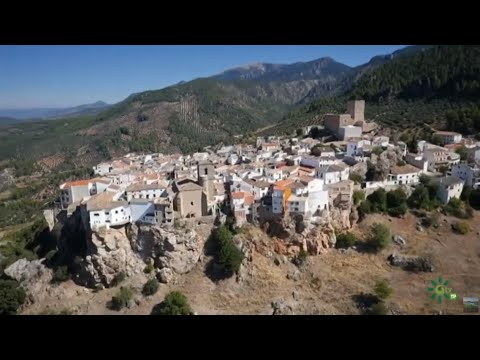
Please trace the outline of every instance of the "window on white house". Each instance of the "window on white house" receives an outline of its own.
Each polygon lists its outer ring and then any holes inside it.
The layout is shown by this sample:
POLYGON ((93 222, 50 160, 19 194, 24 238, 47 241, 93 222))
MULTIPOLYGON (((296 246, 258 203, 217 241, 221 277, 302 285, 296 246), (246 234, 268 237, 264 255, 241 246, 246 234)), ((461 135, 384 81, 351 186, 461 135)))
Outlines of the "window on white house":
POLYGON ((118 210, 115 210, 115 214, 118 214, 118 210))
POLYGON ((99 213, 94 213, 93 215, 97 217, 99 216, 99 213))
POLYGON ((195 205, 194 204, 193 200, 191 203, 191 206, 195 205))
POLYGON ((109 215, 109 212, 105 212, 105 215, 109 215))

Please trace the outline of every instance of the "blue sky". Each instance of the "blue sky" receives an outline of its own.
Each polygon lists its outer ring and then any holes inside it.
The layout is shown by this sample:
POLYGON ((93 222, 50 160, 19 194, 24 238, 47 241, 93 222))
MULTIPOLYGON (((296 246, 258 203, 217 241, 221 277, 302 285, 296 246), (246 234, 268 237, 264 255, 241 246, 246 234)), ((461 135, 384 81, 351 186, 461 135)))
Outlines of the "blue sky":
POLYGON ((376 55, 391 53, 405 45, 350 45, 274 46, 252 45, 244 46, 224 45, 202 45, 190 46, 180 45, 158 46, 116 46, 112 45, 82 46, 77 45, 71 46, 0 46, 0 108, 61 107, 74 106, 101 100, 110 103, 121 101, 132 93, 146 90, 159 89, 182 81, 188 81, 198 77, 210 76, 236 66, 258 62, 283 63, 291 63, 299 61, 308 61, 327 56, 350 66, 360 65, 376 55))

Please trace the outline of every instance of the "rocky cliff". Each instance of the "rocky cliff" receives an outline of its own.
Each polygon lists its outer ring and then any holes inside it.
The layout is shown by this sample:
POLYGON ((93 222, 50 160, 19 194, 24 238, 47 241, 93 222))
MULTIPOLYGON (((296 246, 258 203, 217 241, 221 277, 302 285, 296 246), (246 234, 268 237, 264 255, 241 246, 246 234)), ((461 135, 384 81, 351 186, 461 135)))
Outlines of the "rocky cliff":
MULTIPOLYGON (((203 229, 203 236, 198 230, 198 226, 186 226, 182 228, 162 228, 154 226, 140 226, 132 225, 129 231, 130 242, 132 247, 142 258, 146 262, 153 263, 160 281, 166 283, 171 281, 175 274, 184 274, 190 271, 199 260, 202 255, 206 238, 205 234, 209 233, 209 229, 203 229)), ((200 226, 209 227, 208 225, 198 225, 200 226)))

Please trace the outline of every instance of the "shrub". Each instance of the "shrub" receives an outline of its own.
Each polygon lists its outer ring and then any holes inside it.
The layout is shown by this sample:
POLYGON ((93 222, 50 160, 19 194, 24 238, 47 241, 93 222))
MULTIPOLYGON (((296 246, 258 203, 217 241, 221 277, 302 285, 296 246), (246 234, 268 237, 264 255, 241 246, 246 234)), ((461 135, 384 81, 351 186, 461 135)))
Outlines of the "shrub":
POLYGON ((346 233, 339 234, 337 237, 336 246, 338 248, 348 248, 354 246, 357 240, 354 234, 350 232, 346 232, 346 233))
POLYGON ((367 314, 370 315, 385 315, 387 314, 387 310, 383 302, 380 302, 375 304, 368 310, 367 314))
POLYGON ((117 286, 124 281, 125 281, 126 277, 126 276, 125 272, 121 271, 122 272, 117 273, 111 283, 111 286, 115 287, 116 286, 117 286))
POLYGON ((368 245, 375 251, 379 251, 387 246, 391 240, 391 234, 389 228, 384 225, 379 223, 376 223, 371 226, 371 234, 367 241, 368 245))
POLYGON ((376 295, 379 300, 384 300, 386 299, 392 294, 393 290, 389 285, 389 284, 386 280, 382 280, 377 282, 374 288, 374 291, 376 295))
POLYGON ((16 314, 17 310, 24 302, 26 298, 26 294, 23 288, 19 286, 18 282, 11 280, 0 280, 0 315, 9 315, 16 314))
POLYGON ((395 190, 394 190, 387 193, 386 196, 387 207, 388 209, 395 208, 399 207, 405 204, 406 204, 407 198, 407 197, 404 191, 400 188, 395 190))
POLYGON ((471 207, 477 210, 480 210, 480 188, 474 190, 472 190, 469 197, 469 202, 471 207))
POLYGON ((453 224, 452 223, 452 228, 456 233, 461 234, 463 235, 468 233, 470 231, 470 227, 468 223, 464 222, 458 222, 453 224))
POLYGON ((438 213, 433 213, 429 216, 426 216, 426 217, 422 219, 422 225, 427 228, 432 227, 432 226, 435 227, 439 225, 439 217, 438 213))
POLYGON ((355 205, 357 205, 361 203, 361 202, 365 200, 365 194, 364 192, 359 190, 355 190, 353 193, 353 201, 355 205))
POLYGON ((70 274, 68 271, 68 267, 66 266, 59 266, 55 271, 53 275, 52 282, 57 283, 68 281, 70 278, 70 274))
POLYGON ((182 293, 178 291, 172 291, 166 296, 159 309, 158 312, 154 312, 155 314, 162 315, 192 315, 193 312, 186 296, 182 293))
POLYGON ((243 253, 237 248, 232 239, 223 244, 219 252, 218 257, 219 263, 223 265, 227 273, 231 275, 239 271, 242 262, 244 257, 243 253))
POLYGON ((126 287, 121 287, 119 291, 116 296, 112 297, 110 305, 111 309, 116 310, 118 311, 127 306, 129 302, 133 299, 133 292, 130 288, 126 287))
POLYGON ((367 198, 371 204, 371 211, 374 212, 384 212, 387 208, 387 196, 386 191, 382 188, 375 190, 371 195, 370 194, 367 198))
POLYGON ((223 225, 215 229, 212 235, 214 243, 218 262, 222 265, 226 271, 227 275, 231 276, 239 270, 244 257, 243 253, 236 246, 233 240, 232 234, 228 227, 223 225))
POLYGON ((300 267, 306 264, 308 253, 302 248, 298 254, 294 259, 293 262, 296 266, 300 267))
POLYGON ((361 184, 363 180, 363 177, 360 175, 356 173, 352 173, 349 175, 349 179, 353 181, 354 181, 355 184, 361 184))
POLYGON ((73 315, 73 311, 69 309, 65 308, 61 310, 56 310, 48 308, 37 314, 40 315, 73 315))
POLYGON ((359 213, 359 217, 362 219, 366 216, 364 215, 371 213, 372 209, 371 209, 372 207, 370 201, 367 199, 361 203, 358 209, 359 213))
POLYGON ((472 192, 472 188, 469 186, 464 186, 463 190, 462 191, 460 199, 463 201, 468 202, 470 198, 472 192))
POLYGON ((153 295, 157 292, 159 288, 159 284, 157 280, 155 279, 149 279, 144 285, 142 290, 142 294, 145 296, 149 296, 153 295))
POLYGON ((144 273, 149 274, 153 272, 154 271, 154 267, 153 264, 149 264, 144 268, 143 272, 144 270, 144 273))
POLYGON ((404 203, 399 206, 391 208, 388 209, 387 212, 390 216, 395 217, 399 217, 403 215, 407 212, 408 209, 406 204, 404 203))
POLYGON ((376 155, 379 156, 384 151, 382 147, 377 146, 375 147, 371 150, 371 153, 376 155))
POLYGON ((120 127, 119 130, 121 134, 125 135, 129 135, 130 133, 130 132, 129 128, 125 127, 120 127))

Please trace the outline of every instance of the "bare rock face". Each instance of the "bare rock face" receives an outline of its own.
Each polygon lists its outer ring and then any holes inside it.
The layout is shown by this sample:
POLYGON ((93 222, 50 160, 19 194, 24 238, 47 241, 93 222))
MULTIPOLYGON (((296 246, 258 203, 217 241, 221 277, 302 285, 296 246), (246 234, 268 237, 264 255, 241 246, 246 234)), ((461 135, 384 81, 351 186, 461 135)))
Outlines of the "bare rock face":
POLYGON ((345 209, 341 209, 336 207, 332 207, 330 211, 330 222, 333 227, 340 230, 347 230, 351 228, 352 227, 352 223, 351 222, 350 217, 352 210, 350 206, 345 209))
POLYGON ((352 209, 349 216, 350 224, 351 226, 355 225, 358 221, 359 219, 359 215, 358 211, 356 207, 352 207, 352 209))
POLYGON ((350 171, 351 175, 352 173, 360 175, 363 179, 367 173, 368 167, 366 162, 358 162, 358 163, 352 166, 350 171))
POLYGON ((327 249, 335 246, 336 241, 336 237, 334 229, 331 224, 326 224, 325 226, 313 228, 310 232, 305 235, 305 240, 306 250, 309 254, 314 255, 318 255, 324 253, 327 249))
MULTIPOLYGON (((147 258, 154 258, 154 266, 160 269, 169 268, 176 274, 184 274, 190 271, 200 259, 206 239, 198 234, 194 227, 187 227, 182 229, 170 228, 162 228, 154 226, 142 226, 138 227, 132 224, 131 233, 131 243, 133 248, 140 253, 142 257, 146 262, 147 258)), ((165 280, 169 277, 164 276, 165 280)))
POLYGON ((7 276, 18 281, 28 294, 26 303, 33 303, 39 301, 47 294, 47 290, 49 289, 53 274, 51 270, 45 267, 42 263, 45 259, 39 260, 29 261, 25 259, 20 259, 5 269, 4 271, 7 276))
POLYGON ((74 276, 74 281, 85 286, 93 287, 100 283, 109 287, 118 272, 123 272, 128 276, 141 273, 146 265, 139 255, 133 251, 124 229, 110 229, 97 233, 92 233, 91 241, 93 250, 91 254, 82 259, 79 265, 79 269, 74 276))

